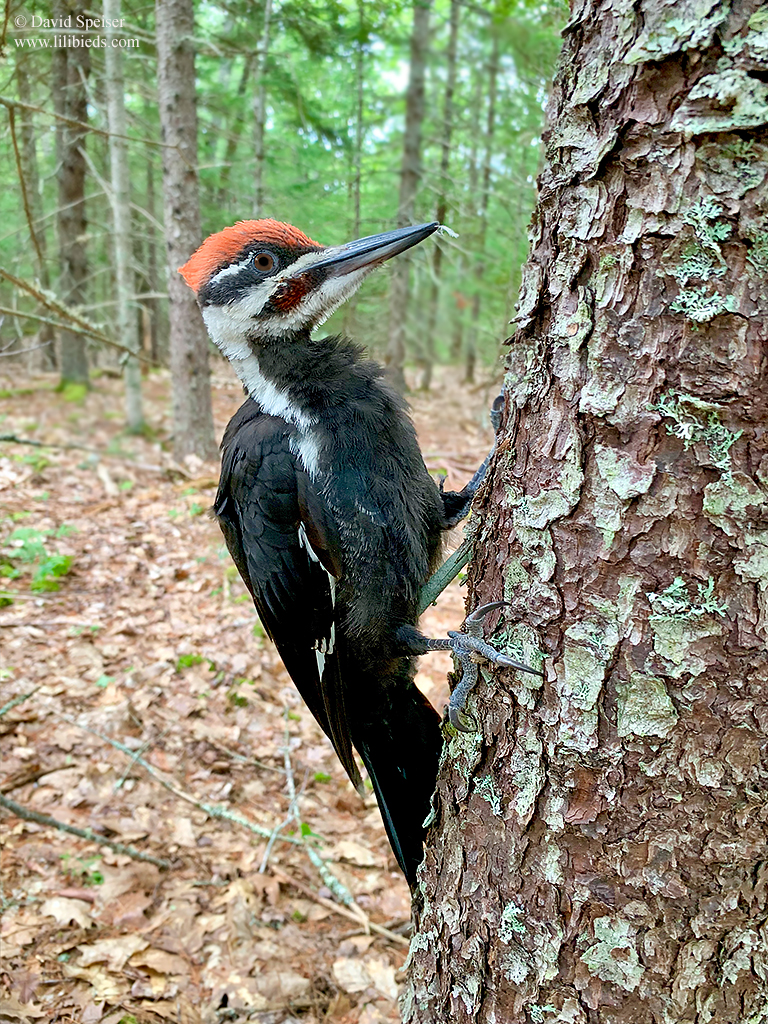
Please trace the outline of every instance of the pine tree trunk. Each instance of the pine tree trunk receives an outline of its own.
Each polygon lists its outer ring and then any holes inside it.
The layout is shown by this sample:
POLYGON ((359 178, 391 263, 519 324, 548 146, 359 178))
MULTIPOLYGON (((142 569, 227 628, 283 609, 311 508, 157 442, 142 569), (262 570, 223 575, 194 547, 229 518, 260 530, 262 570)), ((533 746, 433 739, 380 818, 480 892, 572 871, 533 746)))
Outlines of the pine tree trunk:
MULTIPOLYGON (((57 213, 60 272, 58 289, 61 300, 74 308, 85 302, 87 273, 86 238, 87 227, 85 201, 86 162, 83 152, 86 142, 87 130, 73 125, 72 121, 86 123, 88 119, 87 98, 85 84, 90 72, 90 50, 85 47, 61 47, 53 50, 53 93, 56 113, 70 121, 58 120, 56 126, 58 205, 57 213)), ((88 383, 88 366, 84 336, 63 330, 60 335, 60 367, 61 385, 88 383)), ((71 17, 73 25, 80 8, 69 0, 54 0, 53 9, 55 19, 71 17)))
MULTIPOLYGON (((422 127, 425 114, 425 84, 426 62, 429 43, 429 23, 431 0, 415 0, 411 38, 409 84, 406 99, 406 116, 397 222, 398 228, 411 223, 414 215, 415 201, 421 174, 421 143, 422 127)), ((405 390, 404 366, 405 362, 405 326, 409 293, 410 253, 404 253, 394 264, 390 280, 390 306, 388 347, 385 361, 395 382, 401 390, 405 390)))
MULTIPOLYGON (((44 290, 49 290, 51 286, 45 227, 43 219, 36 143, 31 111, 19 108, 21 147, 21 164, 26 186, 27 200, 32 218, 35 237, 33 247, 36 275, 44 290)), ((36 344, 41 348, 41 363, 47 370, 55 370, 57 366, 54 328, 49 324, 39 324, 36 344)), ((15 66, 18 97, 22 103, 31 104, 32 100, 28 72, 30 57, 23 52, 15 54, 15 66)), ((40 305, 36 311, 39 316, 45 317, 47 310, 40 305)))
MULTIPOLYGON (((352 165, 350 169, 350 188, 353 212, 351 228, 349 238, 354 239, 361 237, 361 203, 362 161, 364 130, 365 58, 365 43, 369 37, 365 22, 363 0, 357 0, 358 28, 355 49, 355 96, 354 129, 352 156, 352 165)), ((343 315, 343 333, 354 338, 358 296, 356 292, 345 305, 343 315)))
MULTIPOLYGON (((441 224, 445 221, 448 208, 448 194, 450 187, 448 176, 450 161, 454 113, 453 108, 453 99, 456 81, 458 32, 460 19, 460 0, 451 0, 449 37, 446 53, 446 83, 443 101, 443 115, 440 140, 441 150, 439 189, 436 205, 435 219, 441 224)), ((435 337, 441 277, 443 249, 439 240, 434 249, 432 278, 428 303, 428 313, 423 360, 423 369, 420 388, 425 391, 430 389, 436 352, 435 337)))
MULTIPOLYGON (((239 141, 246 123, 246 118, 240 115, 240 109, 239 105, 234 121, 228 125, 228 133, 225 151, 220 167, 218 198, 218 205, 223 206, 227 205, 229 182, 237 151, 239 141)), ((238 105, 245 93, 247 85, 251 74, 254 58, 252 54, 245 55, 241 74, 237 89, 238 105)))
POLYGON ((475 292, 473 298, 471 322, 465 353, 465 382, 474 383, 477 354, 477 341, 481 304, 481 291, 484 285, 486 268, 485 251, 489 200, 490 196, 494 137, 496 125, 496 100, 499 63, 499 48, 498 33, 492 32, 491 53, 488 66, 488 104, 485 137, 485 150, 480 201, 479 229, 477 243, 479 258, 474 270, 475 284, 475 292))
POLYGON ((254 217, 259 218, 264 216, 265 139, 266 117, 266 76, 269 51, 272 7, 272 0, 264 0, 263 26, 255 63, 255 76, 256 84, 253 103, 255 167, 254 198, 254 217))
MULTIPOLYGON (((146 167, 146 190, 145 197, 146 209, 150 219, 145 226, 146 250, 146 275, 147 289, 153 297, 160 291, 159 281, 160 277, 158 270, 157 233, 153 222, 156 216, 155 193, 155 174, 153 160, 149 158, 146 167)), ((154 297, 144 299, 144 307, 148 318, 149 340, 149 350, 153 363, 160 365, 167 361, 168 355, 164 345, 161 352, 159 324, 160 310, 160 301, 154 297)))
MULTIPOLYGON (((114 263, 117 309, 116 323, 118 340, 129 352, 137 353, 139 349, 138 320, 135 314, 135 285, 132 264, 130 191, 128 158, 126 137, 127 133, 122 61, 122 53, 119 47, 112 46, 112 41, 118 38, 112 26, 120 23, 120 0, 103 0, 104 17, 107 27, 105 31, 105 78, 110 136, 109 143, 112 196, 114 263)), ((127 426, 130 432, 139 433, 144 425, 142 402, 140 365, 138 359, 129 355, 124 362, 124 378, 127 426)))
POLYGON ((593 1024, 759 1024, 768 1015, 768 830, 765 734, 768 722, 768 366, 765 359, 768 255, 768 98, 764 11, 756 2, 677 4, 673 9, 657 0, 632 5, 576 0, 550 105, 547 152, 509 364, 505 428, 482 500, 470 586, 471 605, 503 597, 511 603, 494 632, 497 644, 547 671, 542 686, 509 672, 484 673, 470 705, 480 731, 449 739, 438 783, 434 829, 421 873, 419 917, 403 1010, 405 1023, 593 1024))
POLYGON ((165 231, 169 278, 170 359, 173 390, 174 454, 179 459, 191 454, 210 459, 217 457, 213 429, 208 358, 208 339, 193 295, 177 271, 201 242, 201 232, 197 167, 197 125, 193 44, 194 20, 191 0, 155 0, 158 61, 158 97, 163 140, 163 184, 165 231))

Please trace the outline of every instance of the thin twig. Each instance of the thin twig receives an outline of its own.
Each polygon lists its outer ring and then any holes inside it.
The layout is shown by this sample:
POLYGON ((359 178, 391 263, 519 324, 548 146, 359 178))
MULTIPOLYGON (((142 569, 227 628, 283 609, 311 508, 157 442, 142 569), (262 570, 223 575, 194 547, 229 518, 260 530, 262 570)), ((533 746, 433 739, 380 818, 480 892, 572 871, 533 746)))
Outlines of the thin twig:
MULTIPOLYGON (((352 910, 331 900, 325 898, 316 893, 309 887, 281 869, 273 865, 270 869, 272 874, 279 880, 291 885, 320 905, 365 927, 371 931, 381 935, 400 945, 409 946, 408 940, 384 927, 369 920, 363 922, 359 914, 352 910)), ((361 908, 355 905, 356 909, 362 913, 361 908)))
MULTIPOLYGON (((31 283, 12 274, 4 268, 0 267, 0 276, 34 297, 40 304, 79 327, 80 331, 75 331, 71 326, 59 325, 62 329, 87 335, 108 346, 128 354, 150 365, 154 365, 152 360, 131 350, 127 347, 113 340, 92 325, 84 318, 53 298, 31 283)), ((18 310, 5 310, 15 316, 24 317, 28 315, 18 310)), ((32 319, 41 319, 36 316, 31 316, 32 319)))
POLYGON ((107 846, 119 854, 128 856, 135 859, 151 863, 162 870, 168 870, 171 866, 169 862, 141 852, 131 845, 126 845, 95 834, 92 829, 81 829, 58 820, 54 818, 26 808, 0 793, 0 805, 18 817, 47 827, 51 827, 94 843, 107 846))
POLYGON ((15 120, 15 108, 9 105, 8 110, 9 125, 15 157, 17 170, 21 191, 23 205, 28 224, 30 236, 39 261, 39 267, 43 266, 44 261, 38 239, 34 229, 32 214, 29 203, 25 176, 23 172, 21 157, 16 133, 15 120))
POLYGON ((296 791, 290 754, 290 735, 288 727, 288 718, 289 710, 286 704, 284 708, 285 725, 283 753, 284 769, 289 799, 289 805, 287 817, 273 831, 267 843, 259 870, 260 875, 265 873, 273 847, 283 828, 295 821, 298 826, 298 833, 303 843, 304 838, 301 832, 301 824, 296 791))
POLYGON ((20 438, 13 434, 0 434, 0 442, 13 443, 41 448, 48 448, 64 450, 75 449, 97 454, 101 455, 104 454, 97 449, 87 446, 74 443, 64 444, 47 443, 38 441, 33 439, 20 438))
POLYGON ((134 143, 140 143, 150 146, 175 149, 175 145, 148 139, 147 138, 116 134, 79 120, 73 119, 44 108, 23 102, 0 95, 0 103, 10 110, 15 107, 43 114, 54 119, 65 123, 73 127, 107 138, 112 137, 121 138, 134 143))
MULTIPOLYGON (((256 824, 238 813, 220 805, 209 804, 198 799, 167 780, 151 765, 126 746, 83 725, 69 716, 59 713, 59 717, 109 744, 132 759, 135 764, 139 765, 168 791, 178 798, 194 806, 212 818, 219 820, 227 820, 244 828, 263 838, 270 838, 272 831, 256 824)), ((279 836, 280 841, 301 846, 305 845, 302 840, 289 836, 279 836)))
POLYGON ((20 349, 11 349, 12 342, 5 346, 0 353, 0 357, 7 358, 16 358, 21 355, 25 355, 35 351, 50 347, 54 342, 51 340, 39 344, 20 349))
POLYGON ((88 337, 95 337, 94 332, 81 329, 74 327, 70 324, 65 324, 40 315, 24 312, 18 309, 0 306, 0 313, 14 316, 19 318, 31 320, 51 326, 56 328, 62 330, 83 334, 88 337))
POLYGON ((34 695, 40 687, 35 687, 33 690, 25 694, 18 695, 12 699, 0 708, 0 718, 9 711, 34 695))

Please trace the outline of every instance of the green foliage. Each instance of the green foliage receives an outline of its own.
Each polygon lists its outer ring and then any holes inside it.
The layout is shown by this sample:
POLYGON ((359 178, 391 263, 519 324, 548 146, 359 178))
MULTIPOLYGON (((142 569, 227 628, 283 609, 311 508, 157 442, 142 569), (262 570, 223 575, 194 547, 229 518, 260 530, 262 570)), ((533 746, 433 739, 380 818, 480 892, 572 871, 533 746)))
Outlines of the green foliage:
MULTIPOLYGON (((255 164, 253 112, 257 87, 264 85, 267 111, 264 215, 290 221, 327 245, 391 227, 396 223, 413 5, 402 0, 274 0, 266 65, 258 81, 255 56, 260 50, 265 0, 200 0, 195 5, 195 45, 199 126, 198 159, 203 233, 253 215, 255 164), (358 180, 360 218, 355 214, 355 191, 358 180)), ((539 165, 544 103, 560 44, 560 30, 569 15, 563 0, 485 0, 461 7, 450 163, 446 177, 440 171, 449 24, 449 0, 436 0, 432 11, 422 158, 423 174, 413 218, 433 220, 439 191, 445 189, 448 223, 460 236, 419 247, 412 254, 412 295, 405 326, 412 355, 423 347, 425 312, 432 305, 432 259, 436 243, 443 251, 434 334, 439 359, 447 360, 456 327, 473 334, 480 360, 495 361, 519 284, 539 165), (489 154, 485 131, 489 102, 489 65, 494 39, 498 42, 497 119, 489 154), (491 169, 486 225, 479 215, 485 157, 491 169), (478 322, 473 317, 475 295, 480 299, 478 322)), ((154 6, 124 0, 122 13, 128 27, 137 29, 140 47, 126 51, 124 63, 132 200, 136 215, 137 292, 164 292, 162 272, 150 280, 149 246, 162 253, 160 188, 162 153, 155 83, 154 6)), ((106 320, 105 333, 114 334, 114 278, 109 198, 99 182, 109 180, 108 145, 103 135, 88 135, 88 307, 106 320)), ((51 92, 53 50, 24 51, 32 105, 46 111, 29 115, 40 182, 38 231, 50 254, 55 253, 55 227, 57 158, 51 92)), ((6 160, 0 206, 4 229, 0 245, 0 263, 29 281, 36 276, 34 252, 12 160, 6 160)), ((355 304, 339 311, 327 330, 345 330, 379 354, 386 341, 388 321, 387 270, 371 277, 355 304)), ((103 95, 104 49, 92 49, 89 88, 94 96, 103 95)), ((11 295, 11 288, 0 281, 0 300, 35 311, 34 299, 11 295)), ((69 385, 61 393, 66 400, 79 403, 86 397, 84 384, 69 385)), ((102 104, 88 108, 95 129, 107 128, 102 104)), ((168 329, 164 298, 157 313, 162 350, 168 329)), ((51 292, 60 293, 60 268, 51 260, 51 292)), ((5 332, 23 321, 7 318, 5 332)))
POLYGON ((101 858, 97 856, 89 857, 80 857, 70 854, 63 854, 61 858, 63 873, 84 886, 95 886, 103 884, 104 877, 97 867, 101 862, 101 858))
POLYGON ((26 574, 30 575, 30 590, 35 591, 54 591, 60 589, 59 579, 69 573, 73 563, 73 557, 48 548, 51 540, 64 537, 75 531, 74 527, 64 524, 56 530, 27 527, 18 527, 9 533, 5 539, 0 554, 0 575, 8 579, 18 579, 26 574))
POLYGON ((177 673, 181 673, 184 669, 199 665, 207 662, 210 671, 216 671, 216 667, 215 662, 211 659, 195 653, 181 654, 176 661, 175 669, 177 673))
POLYGON ((62 398, 66 401, 71 403, 82 404, 87 396, 88 392, 88 386, 78 382, 68 381, 63 383, 59 390, 62 398))

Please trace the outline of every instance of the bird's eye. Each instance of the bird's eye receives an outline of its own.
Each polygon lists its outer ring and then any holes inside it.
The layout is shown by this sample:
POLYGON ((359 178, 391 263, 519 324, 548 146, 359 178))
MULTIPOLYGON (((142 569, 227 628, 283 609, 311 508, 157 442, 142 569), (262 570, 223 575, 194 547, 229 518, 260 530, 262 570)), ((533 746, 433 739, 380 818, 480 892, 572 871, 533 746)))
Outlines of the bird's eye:
POLYGON ((254 261, 256 268, 263 272, 267 273, 273 270, 276 264, 275 258, 269 252, 259 252, 254 257, 254 261))

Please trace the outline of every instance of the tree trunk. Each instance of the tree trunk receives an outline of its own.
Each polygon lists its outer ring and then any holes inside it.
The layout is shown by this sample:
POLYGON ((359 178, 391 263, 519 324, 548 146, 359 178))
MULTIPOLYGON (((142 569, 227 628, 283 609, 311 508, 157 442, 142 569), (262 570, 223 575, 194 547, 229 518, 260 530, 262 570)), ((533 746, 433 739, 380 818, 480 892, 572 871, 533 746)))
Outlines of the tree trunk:
POLYGON ((237 89, 238 106, 235 114, 235 118, 229 129, 224 156, 220 165, 218 199, 219 206, 225 206, 228 202, 228 194, 229 182, 237 151, 239 140, 246 122, 246 118, 242 116, 239 102, 245 94, 246 89, 251 72, 254 58, 252 54, 247 54, 244 58, 243 66, 237 89))
MULTIPOLYGON (((443 105, 443 114, 440 143, 441 148, 440 176, 435 218, 441 225, 445 221, 448 207, 447 196, 449 185, 448 175, 450 159, 453 124, 453 98, 456 82, 458 33, 460 17, 460 0, 451 0, 449 38, 446 53, 446 83, 443 105)), ((430 390, 435 354, 435 338, 443 252, 442 246, 439 241, 434 247, 433 264, 433 272, 428 303, 428 315, 424 351, 424 366, 420 386, 422 390, 430 390)))
POLYGON ((164 345, 161 352, 159 324, 160 312, 160 301, 154 297, 160 290, 159 281, 157 243, 157 233, 153 222, 156 217, 155 190, 155 169, 152 157, 147 159, 146 172, 146 208, 150 218, 145 226, 146 248, 146 279, 148 292, 153 296, 143 300, 148 321, 149 339, 149 353, 154 364, 161 365, 167 361, 168 355, 164 345))
POLYGON ((495 633, 497 644, 547 671, 544 684, 504 671, 482 674, 470 706, 480 731, 450 738, 438 782, 434 828, 422 872, 403 1018, 406 1024, 440 1021, 568 1024, 730 1024, 765 1021, 768 1010, 768 814, 764 733, 768 727, 768 432, 766 328, 768 121, 764 19, 757 2, 677 4, 674 22, 660 0, 629 5, 576 0, 549 109, 551 125, 507 378, 508 404, 504 429, 478 513, 479 526, 470 577, 470 604, 503 598, 511 603, 495 633))
MULTIPOLYGON (((34 233, 33 248, 36 274, 44 290, 51 290, 50 272, 48 264, 45 225, 43 220, 36 144, 31 111, 19 108, 21 147, 21 164, 26 186, 26 194, 34 233)), ((47 370, 55 370, 57 366, 54 328, 49 324, 41 324, 37 332, 37 344, 41 350, 41 363, 47 370)), ((31 104, 32 99, 27 69, 30 58, 23 52, 16 52, 16 77, 18 97, 22 103, 31 104)), ((45 317, 47 311, 42 305, 35 310, 39 316, 45 317)))
MULTIPOLYGON (((358 28, 355 49, 355 98, 354 133, 351 175, 351 186, 353 214, 350 239, 355 239, 361 236, 361 203, 362 159, 364 128, 365 44, 368 38, 364 17, 363 0, 357 0, 358 28)), ((343 333, 354 337, 358 295, 357 291, 344 306, 343 321, 343 333)))
MULTIPOLYGON (((85 303, 87 274, 85 189, 86 161, 83 152, 86 140, 86 131, 69 122, 57 120, 56 128, 58 202, 58 232, 60 268, 59 292, 62 302, 75 307, 85 303)), ((55 112, 62 117, 83 123, 88 121, 87 98, 85 84, 90 71, 90 50, 85 47, 58 47, 53 51, 53 88, 55 112)), ((60 335, 60 370, 62 387, 71 384, 87 385, 88 381, 88 367, 84 336, 63 330, 60 335)), ((56 19, 72 17, 72 25, 81 9, 71 0, 56 0, 52 7, 56 19)))
POLYGON ((478 222, 478 262, 475 268, 475 292, 473 298, 471 324, 465 352, 465 381, 471 383, 475 381, 475 372, 481 301, 481 291, 483 287, 486 268, 485 256, 488 210, 490 194, 494 136, 496 123, 496 100, 499 57, 498 34, 492 30, 492 46, 488 69, 488 105, 485 138, 485 154, 484 158, 480 207, 478 222))
POLYGON ((201 242, 201 234, 197 166, 197 124, 193 44, 194 20, 191 0, 155 0, 158 65, 158 98, 163 141, 163 184, 165 231, 169 276, 170 358, 173 392, 174 454, 179 459, 191 454, 210 459, 216 458, 212 416, 207 336, 194 296, 176 271, 201 242))
POLYGON ((256 218, 262 217, 264 208, 264 186, 265 152, 264 144, 266 120, 266 76, 270 39, 272 0, 264 0, 263 27, 255 62, 255 77, 256 85, 253 102, 255 169, 254 214, 256 218))
MULTIPOLYGON (((130 193, 125 102, 121 48, 112 46, 112 41, 118 38, 112 26, 120 23, 120 0, 102 0, 105 23, 105 79, 110 137, 109 141, 114 237, 114 262, 117 309, 116 321, 118 340, 129 352, 137 353, 139 349, 138 320, 135 314, 135 285, 132 264, 130 193)), ((141 388, 141 373, 138 359, 128 354, 124 364, 124 377, 127 425, 130 432, 139 433, 144 425, 141 388)))
MULTIPOLYGON (((409 82, 406 99, 406 114, 397 221, 397 226, 402 227, 412 222, 416 195, 421 174, 421 139, 425 108, 425 83, 426 63, 429 41, 429 21, 431 0, 415 0, 413 24, 411 36, 409 82)), ((404 253, 394 264, 390 280, 390 306, 388 347, 385 361, 396 384, 401 390, 405 390, 404 366, 405 360, 405 324, 409 294, 410 253, 404 253)))

